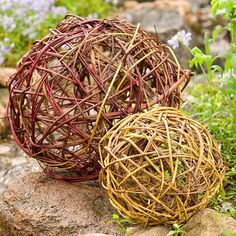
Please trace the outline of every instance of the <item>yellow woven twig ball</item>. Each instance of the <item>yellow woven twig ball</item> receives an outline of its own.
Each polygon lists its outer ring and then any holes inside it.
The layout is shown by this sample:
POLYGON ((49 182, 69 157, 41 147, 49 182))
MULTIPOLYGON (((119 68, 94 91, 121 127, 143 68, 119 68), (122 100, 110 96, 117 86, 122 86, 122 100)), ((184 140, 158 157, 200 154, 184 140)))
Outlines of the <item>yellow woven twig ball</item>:
POLYGON ((184 115, 178 110, 174 108, 164 108, 154 109, 145 113, 131 115, 125 118, 112 128, 102 139, 99 146, 102 168, 100 175, 100 181, 107 191, 110 200, 114 206, 124 217, 128 218, 137 223, 141 223, 148 225, 183 223, 187 221, 193 214, 202 209, 207 205, 211 197, 216 194, 219 189, 222 185, 225 169, 217 145, 205 127, 188 117, 184 115))

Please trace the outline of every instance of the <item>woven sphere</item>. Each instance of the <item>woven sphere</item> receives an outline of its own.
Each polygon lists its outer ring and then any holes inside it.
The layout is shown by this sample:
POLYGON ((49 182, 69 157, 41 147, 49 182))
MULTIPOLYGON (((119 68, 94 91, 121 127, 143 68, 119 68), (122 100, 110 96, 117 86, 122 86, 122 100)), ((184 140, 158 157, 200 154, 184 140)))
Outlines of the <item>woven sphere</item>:
POLYGON ((69 15, 65 20, 58 24, 57 28, 51 31, 49 35, 34 44, 20 62, 16 73, 11 79, 9 87, 10 96, 8 109, 9 117, 8 121, 15 139, 19 146, 29 155, 39 161, 47 173, 56 178, 80 181, 98 178, 100 167, 99 163, 98 144, 101 138, 112 126, 115 122, 131 113, 139 112, 157 103, 162 105, 178 107, 180 102, 180 91, 188 80, 188 75, 180 69, 176 62, 172 61, 167 49, 157 38, 134 26, 119 20, 91 20, 69 15))
POLYGON ((196 212, 206 207, 210 199, 221 187, 225 171, 219 151, 216 143, 211 137, 206 128, 197 122, 184 115, 178 110, 174 108, 164 108, 154 109, 145 113, 131 115, 123 119, 110 130, 102 139, 99 147, 101 156, 102 169, 100 175, 100 181, 105 188, 112 204, 123 216, 128 218, 137 223, 148 225, 184 223, 196 212))

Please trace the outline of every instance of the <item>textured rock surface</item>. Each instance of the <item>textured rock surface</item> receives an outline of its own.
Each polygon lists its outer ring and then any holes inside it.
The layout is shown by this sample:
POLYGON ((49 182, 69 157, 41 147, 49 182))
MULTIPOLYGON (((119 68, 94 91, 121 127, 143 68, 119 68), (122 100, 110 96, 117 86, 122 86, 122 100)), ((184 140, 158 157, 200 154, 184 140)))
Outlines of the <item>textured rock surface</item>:
POLYGON ((6 123, 5 120, 5 115, 6 107, 8 99, 8 93, 7 89, 3 88, 0 88, 0 139, 1 141, 1 136, 6 132, 8 128, 6 123))
POLYGON ((122 13, 121 16, 122 17, 126 19, 132 23, 136 25, 136 24, 140 23, 142 28, 147 31, 152 33, 156 33, 157 30, 157 32, 160 38, 165 41, 175 34, 179 30, 184 28, 184 23, 183 18, 177 10, 173 9, 157 9, 152 6, 149 4, 137 4, 140 5, 144 5, 141 7, 135 7, 131 9, 129 9, 122 13), (156 32, 155 30, 155 26, 156 28, 156 32))
MULTIPOLYGON (((222 214, 212 209, 204 209, 191 218, 188 223, 183 226, 183 229, 185 232, 184 236, 225 236, 227 231, 229 233, 234 233, 236 236, 236 220, 224 214, 222 214)), ((124 236, 166 236, 170 230, 169 228, 164 226, 145 228, 139 226, 131 228, 129 232, 124 236)))
POLYGON ((4 87, 8 86, 6 84, 9 79, 10 76, 15 73, 15 69, 11 68, 8 68, 0 67, 0 87, 4 87))
MULTIPOLYGON (((209 0, 160 0, 138 3, 140 2, 133 0, 125 1, 123 5, 123 9, 119 15, 123 18, 134 24, 141 23, 141 27, 148 31, 152 33, 157 33, 161 40, 165 43, 177 32, 183 29, 192 33, 191 47, 197 46, 199 47, 203 47, 204 40, 203 40, 205 32, 211 32, 216 25, 221 25, 222 21, 213 18, 210 13, 210 9, 209 0), (153 27, 156 26, 156 29, 153 27)), ((190 57, 188 52, 182 48, 174 50, 183 68, 187 68, 190 57)), ((229 42, 225 41, 224 43, 229 47, 229 42)), ((114 14, 116 17, 117 13, 114 14)))
POLYGON ((15 178, 24 173, 28 172, 32 172, 40 171, 41 169, 38 163, 34 159, 30 158, 29 158, 19 149, 15 143, 4 143, 0 144, 0 194, 4 192, 6 190, 7 186, 11 184, 14 180, 15 178))
POLYGON ((80 235, 83 236, 109 236, 111 235, 97 233, 88 233, 90 234, 80 235))
MULTIPOLYGON (((179 31, 184 29, 189 31, 189 26, 190 21, 194 21, 191 13, 191 7, 190 3, 186 0, 157 0, 159 1, 139 3, 136 1, 129 1, 125 2, 124 7, 124 11, 118 15, 120 16, 133 24, 137 25, 139 23, 142 28, 147 31, 151 33, 158 34, 158 36, 163 43, 165 43, 179 31)), ((187 68, 187 61, 189 58, 189 54, 186 50, 180 49, 174 50, 183 68, 187 68)), ((194 22, 190 24, 196 24, 194 22)))
POLYGON ((124 236, 165 236, 169 233, 170 229, 168 227, 162 226, 146 228, 141 227, 137 226, 139 227, 134 227, 129 230, 129 232, 124 236))
POLYGON ((2 225, 0 225, 0 236, 14 236, 8 232, 8 231, 4 229, 2 225))
POLYGON ((186 233, 185 236, 224 236, 226 231, 227 232, 234 233, 236 234, 236 220, 224 214, 219 213, 214 210, 210 209, 204 209, 191 218, 187 224, 183 226, 183 231, 184 229, 186 233))
POLYGON ((31 235, 36 236, 56 236, 60 235, 67 236, 76 236, 91 233, 102 233, 106 234, 117 235, 116 230, 117 226, 107 223, 111 218, 111 216, 114 211, 105 195, 104 190, 96 186, 96 182, 75 184, 68 183, 51 179, 42 173, 29 173, 19 177, 15 183, 11 185, 5 193, 0 201, 0 224, 7 225, 10 232, 18 236, 27 236, 31 235))

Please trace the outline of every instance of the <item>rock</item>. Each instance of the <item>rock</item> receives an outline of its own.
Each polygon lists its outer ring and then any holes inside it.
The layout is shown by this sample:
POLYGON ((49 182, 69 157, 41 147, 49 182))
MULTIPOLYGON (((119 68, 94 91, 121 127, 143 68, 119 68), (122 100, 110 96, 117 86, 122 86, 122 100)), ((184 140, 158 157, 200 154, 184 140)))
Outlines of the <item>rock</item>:
POLYGON ((6 87, 7 85, 7 81, 8 81, 10 76, 15 73, 15 69, 11 68, 8 68, 0 67, 0 87, 6 87))
POLYGON ((41 168, 35 159, 30 158, 26 156, 26 154, 21 151, 14 143, 2 143, 4 144, 0 144, 0 194, 4 192, 8 186, 9 185, 14 181, 15 177, 27 172, 34 172, 39 171, 42 169, 41 168))
POLYGON ((173 9, 178 11, 182 16, 183 17, 187 17, 185 16, 191 13, 191 6, 189 2, 190 1, 184 0, 156 0, 154 3, 154 7, 158 9, 173 9))
POLYGON ((110 235, 97 233, 88 233, 90 234, 80 235, 83 236, 112 236, 110 235))
POLYGON ((125 1, 123 5, 124 9, 128 9, 137 8, 139 6, 137 1, 126 1, 126 3, 125 1))
POLYGON ((130 7, 134 6, 129 4, 131 3, 136 3, 137 4, 142 3, 142 4, 146 2, 150 2, 148 3, 156 1, 154 0, 119 0, 119 4, 120 2, 121 6, 125 7, 128 6, 132 6, 130 7))
POLYGON ((137 0, 137 2, 141 2, 139 3, 146 2, 152 2, 156 0, 137 0))
POLYGON ((219 39, 214 42, 212 42, 210 46, 211 46, 211 51, 213 56, 216 56, 222 54, 226 53, 225 54, 230 52, 230 42, 223 38, 221 38, 219 39))
POLYGON ((4 118, 4 116, 2 116, 3 111, 2 113, 3 108, 2 108, 0 104, 0 117, 1 115, 0 120, 0 139, 4 138, 4 136, 7 132, 8 131, 8 127, 6 122, 4 118))
POLYGON ((227 215, 218 212, 212 209, 204 209, 191 218, 183 227, 183 229, 186 233, 185 236, 224 236, 226 231, 227 232, 232 233, 236 233, 236 220, 235 220, 227 215))
POLYGON ((71 183, 55 180, 42 173, 28 173, 22 176, 17 177, 15 182, 7 189, 0 201, 0 224, 5 224, 13 235, 22 236, 56 236, 60 235, 67 236, 77 236, 92 233, 101 233, 115 235, 119 235, 116 230, 117 225, 109 224, 107 222, 112 219, 112 214, 114 210, 106 197, 105 192, 102 188, 97 187, 97 182, 83 183, 71 183))
POLYGON ((14 236, 8 232, 1 224, 0 226, 0 236, 14 236))
MULTIPOLYGON (((211 43, 210 47, 212 56, 223 55, 225 55, 230 52, 230 44, 229 40, 226 40, 225 37, 223 38, 219 38, 215 41, 211 43)), ((217 59, 215 63, 223 68, 224 68, 225 60, 226 59, 221 57, 217 59)))
POLYGON ((125 236, 166 236, 169 232, 170 230, 171 229, 165 226, 150 227, 146 228, 145 228, 138 226, 139 227, 135 227, 131 228, 125 236))
POLYGON ((0 102, 0 140, 2 136, 8 131, 8 127, 5 120, 6 107, 8 99, 8 93, 7 89, 0 88, 0 95, 1 93, 0 102))
MULTIPOLYGON (((130 1, 126 2, 125 6, 125 10, 120 14, 120 16, 136 26, 140 22, 140 27, 149 32, 155 34, 157 33, 161 41, 165 44, 171 38, 179 31, 184 29, 189 32, 188 26, 185 21, 189 22, 189 16, 191 11, 191 7, 189 3, 185 0, 170 1, 168 0, 160 0, 153 2, 138 3, 135 1, 130 1)), ((179 50, 174 50, 180 63, 183 68, 187 68, 190 56, 188 51, 182 48, 179 50)))
POLYGON ((126 19, 131 22, 131 23, 136 25, 140 23, 142 28, 147 31, 153 33, 157 33, 162 41, 166 42, 169 38, 173 36, 176 32, 184 28, 184 23, 183 18, 176 9, 157 9, 153 7, 143 3, 144 4, 139 4, 138 3, 139 7, 135 7, 131 9, 127 10, 120 14, 120 16, 126 19), (156 31, 155 29, 156 26, 156 31))

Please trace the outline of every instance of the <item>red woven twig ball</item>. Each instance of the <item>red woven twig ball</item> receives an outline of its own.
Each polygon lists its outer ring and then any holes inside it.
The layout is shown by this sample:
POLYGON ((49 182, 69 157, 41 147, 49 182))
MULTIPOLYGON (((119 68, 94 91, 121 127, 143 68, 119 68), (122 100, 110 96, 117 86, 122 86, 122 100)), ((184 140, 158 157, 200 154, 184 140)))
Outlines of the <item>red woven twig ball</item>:
POLYGON ((128 218, 137 223, 141 223, 145 225, 153 225, 164 224, 171 225, 175 223, 181 224, 185 222, 198 211, 206 207, 210 200, 218 191, 222 186, 225 170, 221 156, 217 144, 204 126, 186 116, 180 111, 174 108, 169 108, 163 107, 158 109, 153 109, 147 112, 134 114, 126 117, 113 127, 100 141, 100 149, 102 168, 100 176, 100 180, 105 188, 112 204, 123 216, 128 218))
POLYGON ((166 46, 161 44, 157 37, 149 34, 139 28, 117 19, 111 20, 93 20, 85 19, 75 16, 68 16, 47 36, 34 44, 20 62, 16 73, 11 79, 9 86, 10 93, 8 110, 9 116, 8 121, 15 139, 18 144, 26 153, 40 162, 47 173, 57 178, 61 178, 70 180, 81 181, 97 178, 100 168, 98 161, 98 142, 116 121, 132 113, 139 112, 150 107, 155 104, 178 107, 180 102, 180 91, 188 80, 188 74, 181 70, 177 62, 172 60, 166 46))

